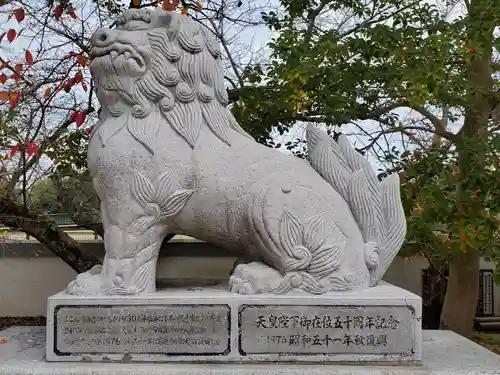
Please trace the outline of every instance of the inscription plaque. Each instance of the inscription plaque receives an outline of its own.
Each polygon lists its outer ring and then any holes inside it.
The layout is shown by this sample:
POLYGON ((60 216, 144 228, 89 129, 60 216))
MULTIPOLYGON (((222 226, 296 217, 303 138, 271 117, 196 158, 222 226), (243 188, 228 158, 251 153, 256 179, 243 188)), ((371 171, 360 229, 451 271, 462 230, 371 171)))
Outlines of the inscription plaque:
POLYGON ((230 309, 228 305, 171 305, 137 306, 133 305, 119 306, 86 306, 58 306, 55 311, 55 328, 54 351, 59 355, 66 355, 100 353, 110 354, 127 352, 131 354, 201 355, 227 355, 230 350, 230 309))
POLYGON ((239 338, 240 355, 255 354, 357 354, 413 354, 414 337, 413 328, 414 315, 412 310, 405 306, 304 306, 268 305, 246 305, 239 308, 239 323, 240 327, 239 338))

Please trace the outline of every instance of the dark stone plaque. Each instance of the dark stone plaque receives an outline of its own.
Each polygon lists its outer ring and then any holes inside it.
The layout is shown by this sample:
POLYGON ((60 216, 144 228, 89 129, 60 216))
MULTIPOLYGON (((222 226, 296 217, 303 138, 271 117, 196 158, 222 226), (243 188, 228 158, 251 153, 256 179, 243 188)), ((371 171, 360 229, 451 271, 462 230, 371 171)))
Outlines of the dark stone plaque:
POLYGON ((109 305, 58 306, 55 310, 54 352, 59 355, 131 353, 135 354, 194 355, 227 355, 230 350, 230 309, 228 305, 219 305, 109 305))
POLYGON ((337 354, 386 354, 409 355, 413 354, 414 338, 413 330, 415 317, 412 309, 405 306, 326 306, 246 305, 239 308, 239 346, 241 355, 256 354, 273 354, 271 353, 304 355, 337 354))

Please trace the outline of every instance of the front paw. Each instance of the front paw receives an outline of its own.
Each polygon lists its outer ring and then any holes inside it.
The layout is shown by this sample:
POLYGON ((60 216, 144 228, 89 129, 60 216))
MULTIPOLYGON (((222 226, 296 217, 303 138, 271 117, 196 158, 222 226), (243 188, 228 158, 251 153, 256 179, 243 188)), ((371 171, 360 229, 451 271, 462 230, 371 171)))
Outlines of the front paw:
POLYGON ((97 295, 102 293, 103 279, 101 275, 102 267, 101 265, 96 265, 89 270, 85 272, 78 275, 75 280, 69 283, 66 289, 66 293, 72 295, 97 295))

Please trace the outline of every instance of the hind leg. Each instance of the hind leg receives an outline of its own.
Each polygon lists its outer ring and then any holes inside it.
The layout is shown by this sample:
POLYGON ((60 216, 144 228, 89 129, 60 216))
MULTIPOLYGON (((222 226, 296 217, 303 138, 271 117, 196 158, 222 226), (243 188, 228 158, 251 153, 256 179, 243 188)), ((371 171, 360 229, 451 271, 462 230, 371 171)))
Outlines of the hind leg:
POLYGON ((245 264, 240 264, 235 267, 229 280, 229 290, 234 293, 243 294, 256 294, 267 293, 280 294, 285 293, 299 286, 301 280, 300 275, 296 273, 283 275, 276 269, 267 265, 263 262, 252 262, 245 264))

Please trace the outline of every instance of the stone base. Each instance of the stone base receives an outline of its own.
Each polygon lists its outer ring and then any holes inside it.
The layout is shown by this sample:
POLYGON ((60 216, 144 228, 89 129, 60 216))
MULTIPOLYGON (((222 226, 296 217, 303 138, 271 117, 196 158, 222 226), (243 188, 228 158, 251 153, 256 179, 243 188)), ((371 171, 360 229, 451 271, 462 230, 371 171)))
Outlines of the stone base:
POLYGON ((500 357, 484 348, 450 331, 423 331, 423 352, 422 365, 416 366, 382 365, 376 366, 366 364, 354 365, 278 363, 250 363, 246 364, 236 363, 201 364, 193 363, 90 363, 46 362, 44 358, 45 348, 45 327, 13 327, 0 333, 0 339, 5 339, 6 343, 0 344, 0 375, 162 375, 166 374, 171 375, 499 375, 500 357))
POLYGON ((49 298, 48 311, 46 357, 48 361, 139 362, 223 362, 290 361, 356 363, 362 362, 379 363, 418 364, 421 358, 421 298, 397 287, 385 283, 364 291, 345 293, 334 293, 316 296, 300 292, 284 295, 236 295, 222 288, 171 289, 141 296, 108 296, 84 297, 58 294, 49 298))

